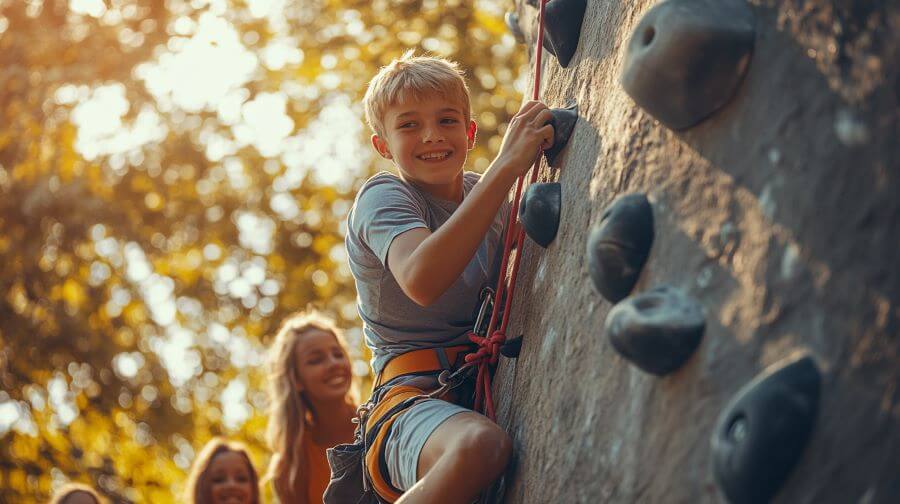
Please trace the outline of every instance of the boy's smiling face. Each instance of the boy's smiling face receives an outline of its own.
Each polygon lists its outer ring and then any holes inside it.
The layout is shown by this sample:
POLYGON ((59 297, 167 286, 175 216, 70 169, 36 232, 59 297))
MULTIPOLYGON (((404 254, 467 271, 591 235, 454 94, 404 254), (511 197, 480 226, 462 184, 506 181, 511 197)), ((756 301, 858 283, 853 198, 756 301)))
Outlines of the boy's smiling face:
POLYGON ((437 197, 452 200, 462 200, 461 176, 468 152, 474 145, 476 128, 474 121, 467 121, 462 105, 438 96, 431 96, 421 100, 410 100, 406 103, 389 106, 384 115, 384 136, 372 135, 372 144, 381 156, 393 160, 403 179, 420 187, 437 197))

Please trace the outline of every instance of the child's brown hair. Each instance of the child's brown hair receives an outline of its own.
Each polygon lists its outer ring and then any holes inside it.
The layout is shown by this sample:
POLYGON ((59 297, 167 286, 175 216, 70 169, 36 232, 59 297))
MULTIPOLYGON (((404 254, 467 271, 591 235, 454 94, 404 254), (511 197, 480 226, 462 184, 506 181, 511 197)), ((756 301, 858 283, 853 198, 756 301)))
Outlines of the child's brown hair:
POLYGON ((211 487, 209 477, 209 468, 214 458, 220 454, 230 452, 239 454, 244 460, 247 465, 252 487, 252 504, 260 504, 260 493, 258 475, 251 461, 246 448, 243 444, 219 438, 212 438, 198 454, 194 462, 185 487, 184 500, 193 504, 211 504, 210 499, 211 487))

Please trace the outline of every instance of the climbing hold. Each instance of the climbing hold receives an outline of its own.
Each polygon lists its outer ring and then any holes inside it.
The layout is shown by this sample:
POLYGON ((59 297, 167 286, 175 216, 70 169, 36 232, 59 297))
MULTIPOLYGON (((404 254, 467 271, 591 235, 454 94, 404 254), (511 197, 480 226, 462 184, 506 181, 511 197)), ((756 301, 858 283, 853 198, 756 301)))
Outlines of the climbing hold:
POLYGON ((654 237, 654 223, 651 205, 642 192, 618 197, 605 211, 599 223, 592 229, 588 241, 587 249, 589 272, 597 291, 611 302, 617 302, 626 297, 633 288, 649 255, 654 237))
POLYGON ((799 459, 812 431, 817 414, 820 391, 821 375, 815 362, 807 353, 796 357, 788 358, 768 368, 741 389, 719 417, 712 439, 713 471, 719 486, 733 504, 770 502, 799 459))
POLYGON ((523 336, 520 335, 509 339, 501 346, 500 351, 502 355, 508 358, 518 358, 520 353, 523 339, 523 336))
POLYGON ((697 124, 727 103, 735 93, 747 70, 754 45, 755 21, 753 11, 745 0, 667 0, 652 8, 639 23, 630 40, 620 81, 624 89, 640 107, 671 129, 682 130, 697 124))
POLYGON ((561 185, 557 182, 549 183, 534 183, 529 186, 522 198, 519 209, 519 218, 528 236, 545 249, 554 239, 558 231, 561 209, 561 185))
POLYGON ((679 289, 667 286, 661 286, 633 296, 615 305, 607 317, 605 327, 608 338, 618 353, 644 371, 659 376, 668 374, 682 366, 693 353, 701 341, 705 325, 705 318, 702 306, 679 289))
POLYGON ((588 0, 552 0, 545 5, 545 23, 544 32, 545 42, 544 47, 557 58, 562 67, 567 67, 576 51, 580 37, 583 20, 588 0))
POLYGON ((558 167, 555 163, 560 153, 566 145, 573 131, 578 119, 578 112, 577 103, 573 102, 563 108, 557 108, 551 109, 552 119, 550 122, 554 128, 554 138, 553 145, 548 149, 543 152, 549 165, 553 167, 558 167))
POLYGON ((519 24, 519 19, 518 14, 513 11, 508 11, 510 12, 506 12, 504 17, 505 23, 510 32, 518 43, 525 43, 525 36, 519 24))

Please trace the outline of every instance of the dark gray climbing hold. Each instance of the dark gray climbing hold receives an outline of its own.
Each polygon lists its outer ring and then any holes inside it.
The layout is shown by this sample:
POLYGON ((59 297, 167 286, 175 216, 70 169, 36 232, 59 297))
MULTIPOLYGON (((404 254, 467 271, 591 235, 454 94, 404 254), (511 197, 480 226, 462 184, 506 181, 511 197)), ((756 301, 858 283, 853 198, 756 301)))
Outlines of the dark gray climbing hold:
POLYGON ((578 119, 578 112, 577 103, 573 102, 563 108, 550 109, 553 117, 550 123, 554 128, 554 138, 553 145, 548 149, 543 152, 549 165, 553 167, 558 167, 556 164, 557 158, 568 142, 576 124, 578 119))
POLYGON ((607 316, 605 329, 610 342, 618 353, 644 371, 659 376, 669 374, 682 366, 693 353, 701 341, 705 326, 705 316, 699 303, 679 289, 667 286, 661 286, 633 296, 615 305, 607 316))
POLYGON ((600 221, 592 230, 588 239, 587 250, 589 272, 597 291, 611 302, 617 302, 625 298, 632 290, 650 253, 654 237, 654 223, 651 205, 642 192, 618 197, 605 211, 600 221))
POLYGON ((522 197, 519 209, 519 218, 528 236, 545 249, 554 239, 558 230, 561 208, 561 185, 557 182, 549 183, 534 183, 529 186, 522 197))
POLYGON ((712 439, 713 470, 717 483, 733 504, 767 503, 774 497, 799 459, 812 432, 817 414, 820 393, 821 375, 815 362, 808 354, 787 359, 768 368, 741 389, 719 417, 712 439))
POLYGON ((557 58, 562 67, 567 67, 576 51, 580 37, 583 20, 588 0, 551 0, 545 6, 544 47, 557 58))
POLYGON ((508 11, 510 12, 506 12, 504 17, 505 23, 510 32, 518 43, 525 43, 525 36, 519 24, 519 19, 518 14, 513 11, 508 11))
POLYGON ((509 339, 501 346, 500 351, 502 355, 508 358, 518 358, 520 353, 523 339, 523 336, 520 335, 509 339))
POLYGON ((625 90, 639 106, 670 129, 681 130, 697 124, 723 106, 732 98, 746 73, 754 46, 755 30, 755 18, 752 10, 745 0, 666 0, 651 9, 640 22, 632 35, 627 49, 621 82, 625 90))

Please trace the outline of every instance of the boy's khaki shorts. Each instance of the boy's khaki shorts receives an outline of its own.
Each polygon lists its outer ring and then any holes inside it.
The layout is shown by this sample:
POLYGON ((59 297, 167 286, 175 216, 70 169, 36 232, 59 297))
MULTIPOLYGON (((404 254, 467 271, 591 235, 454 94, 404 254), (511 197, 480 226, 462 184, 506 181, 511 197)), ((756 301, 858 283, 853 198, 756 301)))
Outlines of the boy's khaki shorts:
MULTIPOLYGON (((385 500, 392 502, 398 499, 402 494, 416 483, 419 456, 425 443, 438 426, 455 414, 472 410, 441 399, 424 399, 397 414, 394 418, 387 420, 366 455, 366 465, 376 492, 385 500)), ((397 385, 387 390, 367 419, 367 427, 373 425, 393 406, 411 397, 429 392, 410 385, 397 385)))

